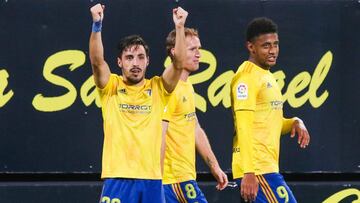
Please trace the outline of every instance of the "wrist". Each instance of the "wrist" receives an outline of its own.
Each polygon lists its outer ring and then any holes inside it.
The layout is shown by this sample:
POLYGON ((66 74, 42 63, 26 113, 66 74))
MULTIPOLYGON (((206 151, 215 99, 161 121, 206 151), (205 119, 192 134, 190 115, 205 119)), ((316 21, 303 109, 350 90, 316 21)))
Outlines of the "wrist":
POLYGON ((93 22, 92 27, 92 32, 101 32, 102 26, 102 22, 100 19, 99 21, 93 22))
POLYGON ((294 123, 303 123, 303 122, 300 118, 296 117, 293 118, 294 123))
POLYGON ((175 27, 175 29, 184 29, 184 25, 182 24, 176 24, 175 27))
POLYGON ((244 176, 255 176, 255 172, 246 172, 248 173, 244 173, 244 176))

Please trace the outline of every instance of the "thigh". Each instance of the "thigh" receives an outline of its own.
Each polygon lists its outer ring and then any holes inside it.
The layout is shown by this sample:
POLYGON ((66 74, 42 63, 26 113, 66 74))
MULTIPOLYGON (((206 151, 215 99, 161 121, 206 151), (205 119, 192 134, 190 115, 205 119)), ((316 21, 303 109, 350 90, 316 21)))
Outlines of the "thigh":
POLYGON ((166 184, 164 185, 163 186, 164 190, 165 198, 166 203, 177 203, 181 202, 182 199, 180 194, 178 197, 177 193, 178 195, 177 189, 174 188, 174 185, 176 184, 166 184))
POLYGON ((259 198, 259 202, 269 202, 290 203, 295 203, 297 202, 292 192, 286 183, 281 174, 277 173, 269 173, 271 174, 258 175, 257 178, 259 182, 259 192, 258 196, 259 198))
MULTIPOLYGON (((284 180, 281 174, 277 173, 269 173, 271 174, 258 175, 256 176, 259 183, 258 193, 256 198, 255 203, 278 203, 276 202, 283 203, 295 203, 297 202, 292 192, 284 180)), ((241 183, 241 179, 235 179, 235 180, 238 185, 240 191, 241 183)), ((246 202, 242 199, 241 197, 241 202, 246 202)))
POLYGON ((173 184, 172 183, 172 188, 179 202, 196 203, 207 203, 207 201, 204 195, 200 189, 196 181, 192 180, 191 181, 187 181, 179 183, 173 184))
POLYGON ((101 196, 100 203, 165 203, 163 189, 161 180, 155 180, 133 179, 106 179, 104 182, 103 190, 101 196))
POLYGON ((165 203, 164 189, 163 188, 162 181, 160 180, 142 180, 141 189, 141 203, 165 203))
POLYGON ((100 199, 100 203, 117 203, 134 202, 138 203, 139 201, 140 196, 138 191, 137 190, 135 181, 131 179, 106 179, 103 184, 103 188, 102 193, 100 199))

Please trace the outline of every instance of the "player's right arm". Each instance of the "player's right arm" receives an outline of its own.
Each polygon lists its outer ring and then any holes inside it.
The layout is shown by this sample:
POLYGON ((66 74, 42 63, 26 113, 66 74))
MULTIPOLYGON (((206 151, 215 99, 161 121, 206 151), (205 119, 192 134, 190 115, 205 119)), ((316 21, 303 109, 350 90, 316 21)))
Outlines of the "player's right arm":
POLYGON ((232 97, 233 107, 235 118, 235 127, 237 138, 236 142, 238 142, 233 145, 240 148, 240 164, 243 168, 244 176, 242 179, 240 188, 241 196, 247 201, 254 201, 256 197, 258 190, 258 183, 255 174, 254 158, 253 147, 253 132, 254 112, 256 103, 257 89, 254 78, 250 77, 250 74, 246 74, 233 81, 232 88, 232 97))
POLYGON ((236 131, 238 138, 237 146, 239 146, 240 150, 240 160, 243 167, 244 172, 244 176, 241 182, 241 195, 245 200, 254 201, 256 197, 258 190, 258 183, 256 179, 255 173, 253 147, 253 131, 254 111, 248 110, 239 110, 235 112, 236 131))
POLYGON ((110 69, 108 65, 104 59, 104 51, 101 34, 101 25, 104 15, 104 10, 105 6, 100 4, 96 4, 95 6, 91 7, 90 11, 92 16, 93 22, 93 27, 90 38, 89 45, 89 50, 90 60, 92 68, 94 79, 96 86, 100 88, 104 88, 106 85, 110 77, 110 69))

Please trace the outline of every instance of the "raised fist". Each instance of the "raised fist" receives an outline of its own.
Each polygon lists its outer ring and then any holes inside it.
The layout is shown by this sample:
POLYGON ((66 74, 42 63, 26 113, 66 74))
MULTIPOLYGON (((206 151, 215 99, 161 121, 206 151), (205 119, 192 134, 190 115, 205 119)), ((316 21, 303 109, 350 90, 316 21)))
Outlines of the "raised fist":
POLYGON ((184 26, 185 24, 186 19, 188 15, 188 12, 183 9, 180 7, 173 9, 173 19, 175 26, 184 26))
POLYGON ((90 8, 90 11, 92 16, 93 22, 98 22, 103 20, 104 16, 104 12, 105 6, 100 4, 96 4, 96 5, 90 8))

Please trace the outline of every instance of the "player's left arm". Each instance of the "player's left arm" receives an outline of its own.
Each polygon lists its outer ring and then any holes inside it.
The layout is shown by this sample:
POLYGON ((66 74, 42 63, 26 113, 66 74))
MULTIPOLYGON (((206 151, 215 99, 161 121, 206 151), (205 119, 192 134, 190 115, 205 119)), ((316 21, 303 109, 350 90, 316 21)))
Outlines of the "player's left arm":
POLYGON ((197 117, 196 120, 195 139, 196 149, 205 161, 209 168, 210 168, 211 172, 217 181, 217 183, 218 183, 216 187, 218 190, 222 190, 226 187, 228 183, 228 179, 226 174, 224 173, 220 167, 216 158, 211 148, 211 146, 205 132, 201 127, 199 123, 197 117))
POLYGON ((298 144, 299 144, 301 148, 305 148, 309 145, 310 141, 310 136, 304 123, 300 118, 296 117, 288 119, 287 118, 283 118, 282 132, 280 133, 284 134, 291 133, 291 138, 294 138, 296 133, 298 136, 298 144))

